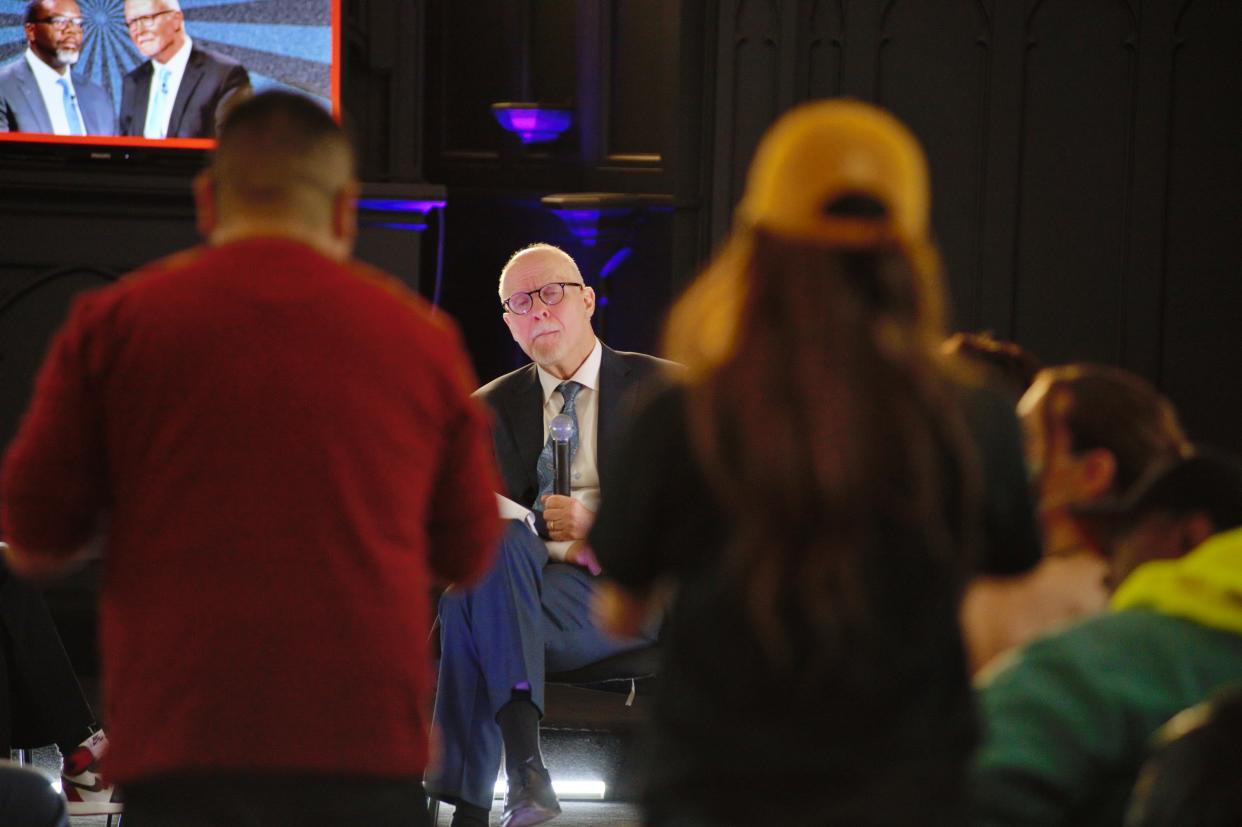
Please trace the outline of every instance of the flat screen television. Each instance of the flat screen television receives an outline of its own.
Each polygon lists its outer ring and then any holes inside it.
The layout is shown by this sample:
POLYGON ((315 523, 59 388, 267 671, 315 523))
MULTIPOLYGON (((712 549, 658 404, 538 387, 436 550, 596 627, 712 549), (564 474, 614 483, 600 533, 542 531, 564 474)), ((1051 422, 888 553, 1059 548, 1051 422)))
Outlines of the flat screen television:
MULTIPOLYGON (((130 6, 128 22, 125 0, 76 0, 81 18, 66 14, 47 16, 37 25, 48 27, 43 37, 80 31, 77 61, 70 67, 77 87, 79 78, 95 87, 86 94, 77 88, 78 127, 84 119, 100 123, 105 101, 117 118, 118 135, 51 134, 45 129, 51 121, 27 60, 26 0, 0 0, 0 98, 14 96, 21 113, 29 115, 40 105, 42 121, 31 121, 34 131, 19 123, 10 125, 18 131, 0 131, 0 155, 80 148, 95 158, 150 156, 152 150, 164 155, 183 149, 197 156, 214 145, 211 125, 204 125, 211 86, 236 88, 239 63, 255 92, 279 87, 309 95, 340 117, 340 0, 143 0, 130 6), (151 63, 136 43, 152 51, 151 31, 179 23, 194 48, 178 56, 156 53, 175 73, 179 58, 189 58, 172 93, 156 104, 158 80, 151 63), (166 112, 164 127, 145 123, 148 103, 154 112, 166 112), (167 131, 164 137, 144 137, 144 133, 167 131), (89 103, 90 115, 81 110, 89 103)), ((64 0, 52 0, 52 8, 64 11, 64 0)), ((9 121, 14 110, 8 101, 0 100, 7 109, 9 121)), ((66 110, 62 108, 58 119, 66 121, 66 110)), ((67 44, 73 52, 74 37, 67 44)))

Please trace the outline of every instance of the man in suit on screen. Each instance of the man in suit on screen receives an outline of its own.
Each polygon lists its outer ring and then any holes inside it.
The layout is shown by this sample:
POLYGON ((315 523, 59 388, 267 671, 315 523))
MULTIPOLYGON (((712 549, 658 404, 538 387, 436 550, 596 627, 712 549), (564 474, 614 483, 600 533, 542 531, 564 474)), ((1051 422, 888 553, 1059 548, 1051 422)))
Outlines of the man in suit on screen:
POLYGON ((83 17, 76 0, 31 0, 26 6, 24 20, 27 49, 23 57, 0 69, 0 131, 47 133, 63 135, 115 135, 117 130, 116 117, 111 99, 103 88, 72 72, 71 67, 79 60, 83 39, 83 17))
POLYGON ((121 134, 155 138, 215 138, 217 124, 226 104, 238 94, 250 90, 248 71, 237 61, 194 43, 188 34, 178 0, 126 0, 124 8, 126 22, 133 44, 148 59, 126 75, 123 82, 120 122, 121 134))

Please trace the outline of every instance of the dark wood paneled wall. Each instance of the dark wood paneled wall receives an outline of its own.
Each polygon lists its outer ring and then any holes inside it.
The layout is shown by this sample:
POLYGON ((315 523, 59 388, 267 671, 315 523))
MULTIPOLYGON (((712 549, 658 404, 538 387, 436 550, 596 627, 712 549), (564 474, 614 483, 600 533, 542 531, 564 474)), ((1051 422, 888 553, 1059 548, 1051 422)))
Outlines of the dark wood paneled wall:
MULTIPOLYGON (((1242 448, 1232 412, 1242 406, 1242 388, 1233 379, 1242 301, 1232 282, 1242 268, 1237 235, 1242 195, 1242 4, 1234 0, 472 0, 344 0, 344 105, 360 140, 365 180, 402 183, 425 181, 446 185, 445 306, 461 319, 480 374, 492 376, 516 359, 492 304, 498 270, 508 252, 538 239, 560 243, 595 269, 598 253, 574 238, 539 202, 547 193, 592 191, 653 195, 663 200, 632 235, 633 254, 611 275, 608 338, 622 347, 654 349, 661 317, 671 299, 728 230, 756 141, 777 115, 800 100, 845 94, 881 103, 908 122, 926 145, 934 176, 934 226, 943 251, 957 324, 1017 339, 1051 363, 1086 358, 1130 367, 1169 390, 1196 435, 1242 448), (490 103, 524 98, 570 105, 576 114, 572 130, 551 144, 522 146, 493 122, 490 103)), ((29 169, 13 177, 0 154, 0 291, 41 270, 83 261, 121 270, 193 240, 184 173, 159 172, 153 185, 122 171, 111 197, 105 183, 68 166, 53 171, 61 187, 31 187, 29 169)), ((434 261, 433 244, 407 245, 401 235, 375 231, 364 242, 365 255, 418 278, 434 261)))
MULTIPOLYGON (((1154 380, 1175 399, 1195 436, 1242 449, 1232 411, 1242 408, 1242 384, 1232 380, 1242 315, 1242 294, 1232 289, 1242 255, 1231 239, 1242 224, 1242 49, 1242 3, 1220 0, 801 0, 483 2, 466 5, 429 0, 426 169, 433 180, 504 200, 525 192, 529 211, 539 211, 532 196, 555 191, 648 192, 670 196, 675 207, 667 222, 669 257, 641 279, 668 287, 642 293, 643 313, 659 317, 667 307, 653 298, 673 295, 728 230, 756 142, 777 115, 801 100, 846 95, 880 103, 908 122, 926 146, 933 173, 935 230, 945 261, 956 326, 1016 339, 1050 363, 1087 359, 1121 365, 1154 380), (573 131, 549 146, 524 149, 490 120, 489 103, 517 98, 565 102, 567 94, 577 116, 573 131)), ((499 235, 511 248, 532 240, 540 221, 517 209, 499 226, 457 226, 455 233, 499 235)), ((473 261, 467 249, 454 276, 494 284, 496 262, 473 261)))
MULTIPOLYGON (((1234 286, 1242 271, 1242 3, 1237 0, 351 0, 344 0, 343 105, 360 143, 363 180, 400 187, 426 181, 446 186, 443 305, 460 320, 480 377, 490 378, 523 360, 499 319, 495 290, 499 269, 512 250, 539 239, 565 245, 594 279, 604 254, 579 242, 539 201, 548 193, 597 191, 659 196, 627 239, 633 253, 610 276, 605 337, 619 348, 654 349, 667 305, 727 231, 756 142, 776 116, 799 101, 845 94, 888 106, 912 126, 926 146, 934 175, 934 225, 946 262, 957 325, 1017 339, 1049 362, 1088 359, 1123 365, 1157 382, 1178 403, 1191 435, 1242 451, 1242 382, 1237 381, 1242 292, 1234 286), (576 123, 552 144, 523 147, 492 121, 491 102, 534 99, 573 106, 576 123)), ((194 168, 163 163, 99 164, 87 158, 15 159, 11 147, 0 147, 0 301, 43 273, 73 264, 120 272, 196 241, 187 183, 194 168)), ((361 237, 359 254, 431 292, 436 238, 374 226, 361 237)), ((65 304, 55 295, 10 332, 0 364, 15 367, 11 348, 38 348, 65 304)), ((0 390, 1 428, 10 429, 27 390, 11 377, 0 390)))

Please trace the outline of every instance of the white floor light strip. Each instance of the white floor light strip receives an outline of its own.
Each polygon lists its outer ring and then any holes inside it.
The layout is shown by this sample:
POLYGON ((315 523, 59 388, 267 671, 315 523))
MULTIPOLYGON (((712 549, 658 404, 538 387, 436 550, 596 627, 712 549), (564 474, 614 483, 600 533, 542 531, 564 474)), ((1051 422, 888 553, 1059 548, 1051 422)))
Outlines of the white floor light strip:
MULTIPOLYGON (((604 781, 597 779, 575 779, 567 780, 553 779, 553 788, 558 798, 562 800, 604 800, 606 791, 606 786, 604 781)), ((507 781, 498 778, 494 790, 494 798, 503 799, 507 791, 507 781)))

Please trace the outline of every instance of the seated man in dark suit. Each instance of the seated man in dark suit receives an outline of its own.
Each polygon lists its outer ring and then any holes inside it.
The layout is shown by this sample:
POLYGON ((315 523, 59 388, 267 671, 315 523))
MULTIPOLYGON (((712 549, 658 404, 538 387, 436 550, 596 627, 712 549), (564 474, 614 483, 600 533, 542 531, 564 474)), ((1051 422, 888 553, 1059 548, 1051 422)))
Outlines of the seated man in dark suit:
POLYGON ((210 138, 215 136, 217 123, 225 105, 236 95, 249 89, 250 81, 246 69, 237 61, 193 43, 187 33, 178 0, 125 0, 125 17, 131 38, 139 51, 149 59, 126 75, 123 82, 120 121, 121 134, 158 138, 210 138))
POLYGON ((47 133, 66 135, 115 135, 118 128, 112 101, 103 88, 70 71, 80 56, 83 34, 82 14, 76 0, 32 0, 25 5, 24 30, 28 47, 23 57, 0 69, 0 131, 47 133))
POLYGON ((635 388, 659 376, 669 363, 646 355, 613 351, 598 341, 590 324, 596 300, 571 257, 556 247, 541 243, 517 252, 502 269, 499 290, 506 326, 533 363, 496 379, 476 392, 493 409, 493 445, 511 508, 534 508, 527 521, 509 521, 494 570, 468 592, 448 591, 438 608, 443 648, 434 718, 443 750, 439 765, 427 775, 428 794, 456 805, 453 825, 486 825, 503 746, 509 786, 502 826, 538 825, 560 812, 539 748, 538 722, 544 708, 544 674, 579 668, 625 650, 652 643, 654 629, 644 638, 624 640, 606 637, 591 621, 590 605, 599 568, 585 540, 599 506, 609 470, 605 450, 627 426, 635 403, 635 388), (577 420, 576 440, 571 440, 571 496, 553 494, 549 422, 560 412, 577 420))

